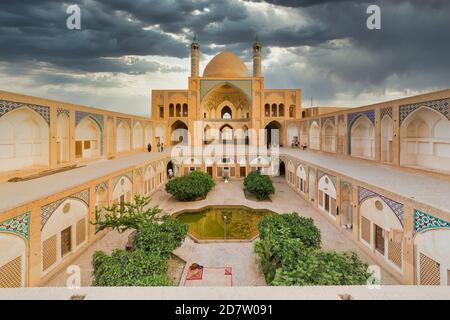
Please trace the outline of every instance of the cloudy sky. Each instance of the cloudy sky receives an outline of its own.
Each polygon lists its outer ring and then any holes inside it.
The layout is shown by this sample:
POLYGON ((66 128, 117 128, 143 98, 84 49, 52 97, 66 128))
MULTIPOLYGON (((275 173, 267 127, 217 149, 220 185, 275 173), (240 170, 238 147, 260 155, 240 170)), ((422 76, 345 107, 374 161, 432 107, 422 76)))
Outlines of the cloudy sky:
POLYGON ((65 2, 58 0, 0 0, 0 89, 142 115, 149 115, 151 89, 186 88, 190 65, 189 55, 191 39, 195 33, 201 46, 201 71, 212 56, 225 49, 232 51, 241 57, 251 70, 251 46, 257 34, 263 45, 263 71, 267 88, 301 88, 303 92, 303 104, 308 107, 312 96, 315 105, 344 106, 356 106, 450 87, 450 17, 450 1, 438 0, 347 1, 275 0, 265 2, 256 0, 185 0, 72 0, 65 2), (81 9, 81 31, 66 29, 67 7, 77 3, 81 9), (366 26, 368 4, 377 4, 381 9, 381 30, 368 30, 366 26))

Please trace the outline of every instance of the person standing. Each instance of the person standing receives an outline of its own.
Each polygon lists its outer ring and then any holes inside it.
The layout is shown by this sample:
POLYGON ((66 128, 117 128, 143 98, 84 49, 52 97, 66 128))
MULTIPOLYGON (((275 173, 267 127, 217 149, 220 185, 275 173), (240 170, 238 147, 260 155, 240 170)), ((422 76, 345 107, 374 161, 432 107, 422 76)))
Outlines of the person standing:
POLYGON ((151 152, 152 147, 150 143, 148 143, 147 148, 148 152, 151 152))
POLYGON ((161 144, 158 140, 157 146, 158 152, 161 152, 161 144))
POLYGON ((165 151, 164 150, 164 145, 165 144, 161 143, 161 152, 165 151))

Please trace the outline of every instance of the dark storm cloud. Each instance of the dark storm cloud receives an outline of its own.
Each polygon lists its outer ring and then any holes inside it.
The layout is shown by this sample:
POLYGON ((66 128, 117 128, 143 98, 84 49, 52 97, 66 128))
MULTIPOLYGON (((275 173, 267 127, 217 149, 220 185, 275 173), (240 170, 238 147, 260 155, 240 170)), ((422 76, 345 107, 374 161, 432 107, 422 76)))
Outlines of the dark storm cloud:
MULTIPOLYGON (((375 88, 383 89, 387 86, 416 89, 439 88, 450 86, 447 70, 450 70, 450 42, 446 40, 450 31, 450 1, 439 0, 357 1, 270 0, 261 8, 262 2, 257 0, 244 2, 236 0, 222 1, 160 0, 71 0, 69 4, 79 4, 82 11, 82 31, 70 31, 66 29, 66 4, 56 0, 32 1, 1 0, 0 5, 0 43, 4 44, 0 51, 2 65, 8 64, 10 68, 1 68, 2 73, 19 74, 21 65, 26 62, 29 70, 37 70, 44 64, 47 71, 36 73, 39 77, 29 75, 41 85, 46 83, 63 85, 75 83, 88 84, 85 74, 100 72, 134 75, 153 73, 183 72, 187 68, 173 67, 145 59, 125 59, 124 56, 155 56, 185 58, 189 56, 189 42, 196 33, 203 54, 211 55, 225 49, 235 52, 247 62, 251 61, 251 45, 256 35, 262 40, 265 58, 278 48, 283 48, 303 62, 303 68, 286 66, 282 56, 270 66, 275 69, 266 70, 267 83, 278 86, 301 87, 310 92, 306 95, 322 96, 331 101, 335 95, 344 90, 356 94, 375 88), (371 31, 366 28, 367 7, 370 3, 380 5, 382 12, 382 30, 371 31)), ((112 84, 105 79, 98 78, 97 83, 105 80, 105 87, 112 84)))

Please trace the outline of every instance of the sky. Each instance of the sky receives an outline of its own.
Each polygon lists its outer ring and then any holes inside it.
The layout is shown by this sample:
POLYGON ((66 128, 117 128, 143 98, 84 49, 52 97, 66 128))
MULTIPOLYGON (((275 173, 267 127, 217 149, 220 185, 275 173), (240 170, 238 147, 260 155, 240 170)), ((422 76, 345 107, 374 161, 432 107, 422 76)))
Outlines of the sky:
POLYGON ((303 106, 323 106, 338 106, 353 107, 443 89, 450 88, 450 0, 394 0, 388 1, 314 0, 219 0, 215 1, 199 0, 70 0, 66 2, 58 0, 0 0, 0 89, 138 115, 150 115, 151 89, 186 89, 190 68, 190 44, 195 33, 201 49, 200 73, 214 55, 224 50, 232 51, 244 61, 251 72, 252 44, 257 36, 263 45, 263 74, 267 88, 302 88, 303 106), (381 30, 369 30, 366 25, 367 6, 377 4, 381 10, 381 30), (66 25, 68 5, 78 4, 81 11, 81 30, 69 30, 66 25))

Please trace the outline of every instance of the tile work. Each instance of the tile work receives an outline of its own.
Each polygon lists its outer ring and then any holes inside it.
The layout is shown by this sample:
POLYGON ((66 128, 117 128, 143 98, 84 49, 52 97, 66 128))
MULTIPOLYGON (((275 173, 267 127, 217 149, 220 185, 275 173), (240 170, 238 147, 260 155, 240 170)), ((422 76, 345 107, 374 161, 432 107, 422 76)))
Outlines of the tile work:
POLYGON ((50 218, 57 208, 66 200, 70 198, 79 200, 86 204, 86 206, 89 206, 89 191, 90 190, 86 189, 74 194, 73 194, 69 196, 55 201, 42 207, 41 208, 41 230, 43 229, 46 223, 50 218))
POLYGON ((30 213, 28 212, 25 213, 17 216, 8 220, 4 221, 0 223, 0 233, 2 232, 11 233, 15 234, 27 240, 29 239, 29 233, 30 213))
POLYGON ((446 221, 443 220, 438 218, 416 209, 414 209, 414 227, 413 234, 415 235, 419 233, 428 229, 450 229, 450 222, 446 221))
POLYGON ((48 123, 46 124, 50 124, 50 108, 46 106, 42 106, 38 105, 22 103, 15 102, 4 100, 0 100, 0 117, 1 117, 10 111, 14 110, 18 108, 25 107, 29 108, 33 110, 43 117, 43 119, 48 123))
POLYGON ((403 226, 403 214, 404 208, 403 204, 400 203, 394 200, 388 198, 382 195, 367 189, 359 186, 358 189, 358 198, 360 206, 362 202, 367 199, 371 197, 378 197, 382 199, 392 210, 395 214, 399 220, 402 226, 403 226))
POLYGON ((434 110, 440 113, 450 120, 450 105, 449 107, 450 99, 448 98, 444 99, 436 100, 426 102, 403 105, 400 106, 400 124, 413 112, 417 109, 421 107, 426 107, 434 110))

